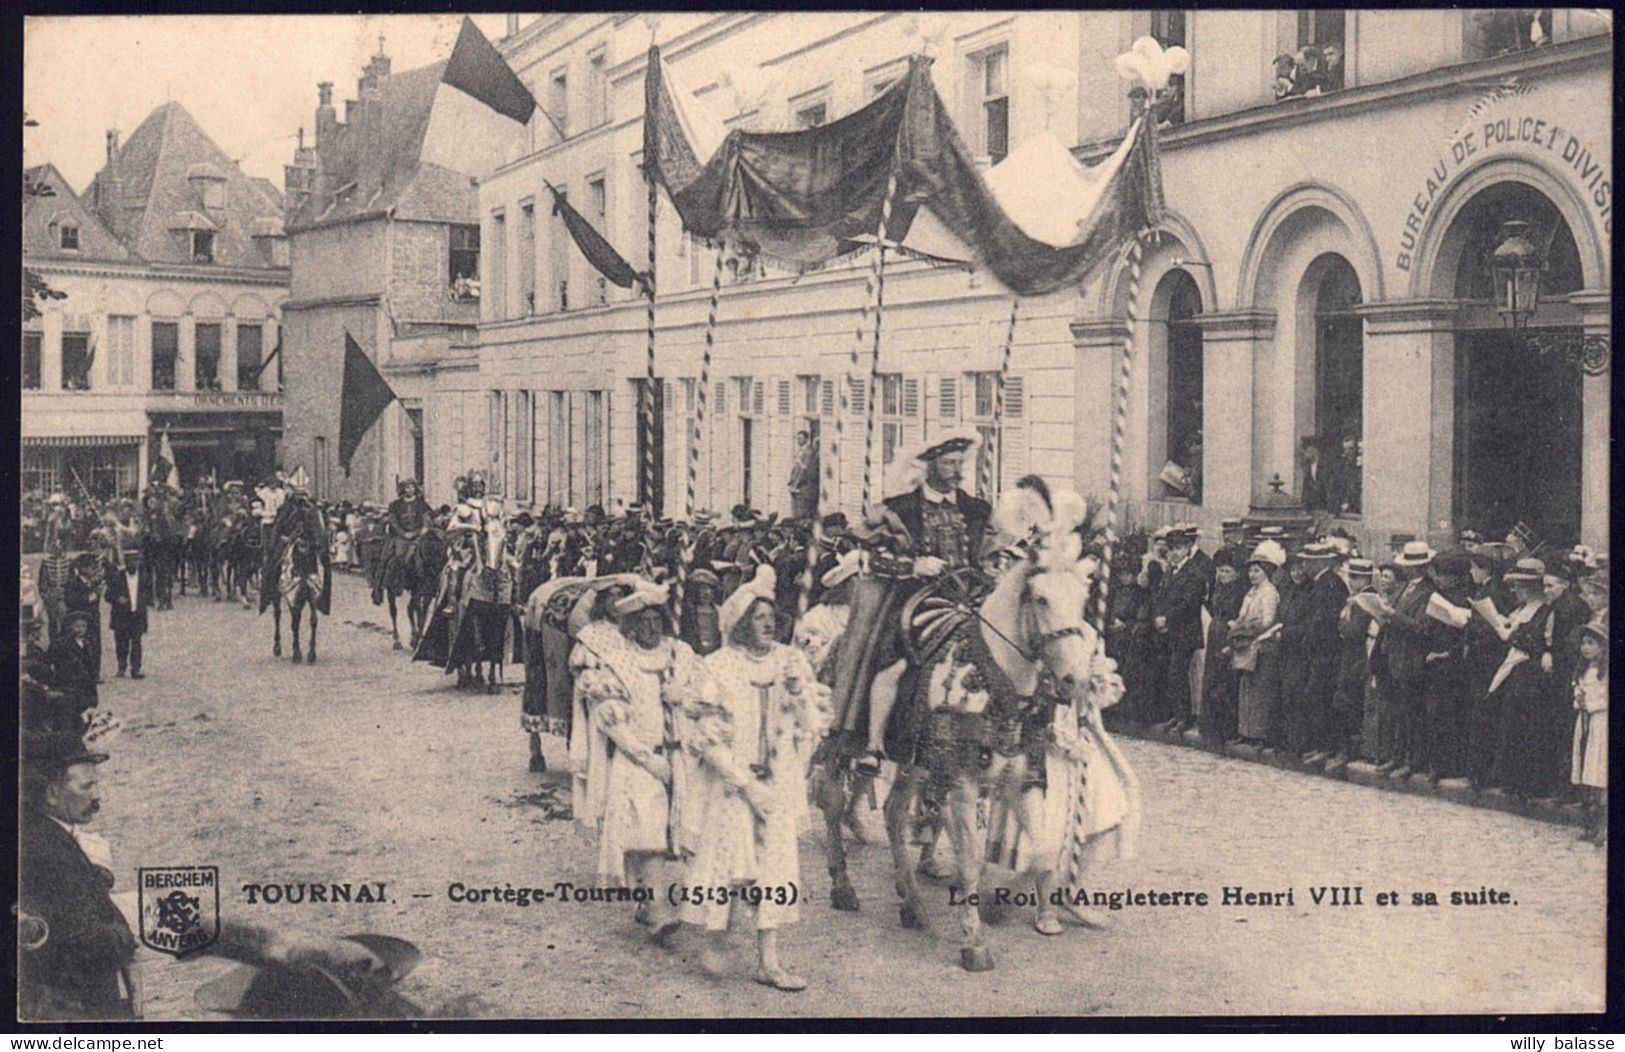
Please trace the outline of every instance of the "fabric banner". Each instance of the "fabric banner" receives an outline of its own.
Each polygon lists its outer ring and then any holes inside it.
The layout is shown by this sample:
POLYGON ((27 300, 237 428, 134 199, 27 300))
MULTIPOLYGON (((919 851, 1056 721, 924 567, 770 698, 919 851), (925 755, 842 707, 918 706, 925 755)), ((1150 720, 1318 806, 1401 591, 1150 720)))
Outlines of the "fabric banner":
POLYGON ((441 79, 443 83, 456 88, 494 110, 521 124, 528 123, 537 105, 532 95, 496 49, 466 15, 455 45, 441 79))
POLYGON ((348 474, 352 457, 366 432, 396 396, 384 378, 350 334, 346 330, 341 396, 338 457, 341 468, 348 474))
POLYGON ((553 214, 561 218, 576 245, 588 262, 607 279, 622 288, 630 288, 635 284, 642 284, 643 278, 586 219, 569 204, 568 199, 549 183, 544 183, 554 198, 553 214))
MULTIPOLYGON (((1130 128, 1123 145, 1099 174, 1080 168, 1061 192, 1080 196, 1055 210, 1074 214, 1075 235, 1060 246, 1034 236, 1008 214, 964 145, 931 81, 929 59, 913 58, 907 75, 863 108, 827 125, 803 131, 768 133, 731 130, 712 154, 703 157, 684 127, 695 123, 684 111, 696 108, 668 83, 657 48, 651 48, 646 79, 645 156, 651 175, 666 187, 688 231, 710 240, 725 235, 771 258, 809 267, 862 248, 877 232, 888 186, 895 174, 897 185, 885 239, 907 248, 910 229, 926 208, 936 227, 963 241, 972 257, 1018 295, 1041 295, 1080 283, 1126 241, 1161 217, 1161 191, 1154 136, 1143 119, 1130 128)), ((1007 195, 1025 179, 1014 173, 1002 180, 1007 195)), ((1040 162, 1054 168, 1052 150, 1018 166, 1040 162)), ((928 250, 921 254, 952 258, 952 252, 928 250)), ((1053 224, 1036 232, 1054 238, 1053 224)), ((1023 218, 1033 227, 1030 207, 1023 218)))

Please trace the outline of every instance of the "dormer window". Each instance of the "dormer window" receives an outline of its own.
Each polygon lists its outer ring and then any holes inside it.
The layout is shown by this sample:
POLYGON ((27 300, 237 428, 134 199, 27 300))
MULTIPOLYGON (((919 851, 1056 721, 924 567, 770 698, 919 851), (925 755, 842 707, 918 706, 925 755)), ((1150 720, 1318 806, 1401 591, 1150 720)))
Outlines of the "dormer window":
POLYGON ((194 230, 190 232, 191 242, 191 258, 193 262, 202 263, 214 263, 214 232, 206 230, 194 230))
POLYGON ((80 250, 79 230, 78 226, 65 222, 59 229, 59 244, 62 250, 75 251, 80 250))
POLYGON ((188 180, 201 198, 204 208, 211 211, 222 210, 226 207, 226 180, 223 172, 214 165, 207 163, 199 163, 191 166, 188 171, 188 180))

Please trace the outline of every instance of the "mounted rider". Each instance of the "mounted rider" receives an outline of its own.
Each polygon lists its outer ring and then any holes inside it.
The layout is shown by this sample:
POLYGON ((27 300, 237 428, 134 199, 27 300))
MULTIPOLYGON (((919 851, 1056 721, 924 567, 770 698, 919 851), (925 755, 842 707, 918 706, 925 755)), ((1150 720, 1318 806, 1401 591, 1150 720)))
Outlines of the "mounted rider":
POLYGON ((312 500, 309 490, 309 475, 300 465, 287 480, 287 496, 278 511, 270 529, 262 567, 259 612, 268 608, 280 585, 283 558, 289 546, 301 537, 307 538, 315 549, 323 578, 322 590, 315 607, 323 614, 330 614, 331 568, 328 547, 328 526, 321 511, 312 500))
POLYGON ((912 458, 924 475, 911 490, 885 499, 859 540, 867 551, 867 572, 855 582, 850 627, 836 648, 833 700, 836 720, 827 747, 851 754, 867 749, 856 765, 860 774, 878 773, 887 721, 896 699, 907 695, 905 655, 899 617, 907 603, 927 589, 951 588, 970 600, 985 592, 989 584, 978 564, 992 512, 991 504, 960 489, 966 459, 980 442, 976 433, 957 433, 929 440, 912 458))
POLYGON ((430 526, 432 513, 415 479, 402 479, 397 484, 397 498, 389 505, 386 521, 386 533, 374 574, 372 601, 374 605, 381 605, 384 593, 393 581, 400 582, 405 561, 411 558, 413 547, 430 526))

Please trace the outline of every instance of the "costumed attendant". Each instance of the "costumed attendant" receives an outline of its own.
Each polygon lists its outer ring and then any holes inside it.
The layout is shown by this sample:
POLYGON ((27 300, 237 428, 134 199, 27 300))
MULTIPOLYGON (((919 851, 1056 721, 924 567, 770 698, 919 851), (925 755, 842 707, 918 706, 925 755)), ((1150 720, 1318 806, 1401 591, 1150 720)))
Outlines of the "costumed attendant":
POLYGON ((1573 739, 1571 780, 1584 795, 1586 826, 1582 839, 1601 845, 1605 843, 1607 830, 1608 694, 1608 626, 1600 621, 1592 621, 1582 627, 1578 647, 1579 660, 1574 670, 1573 689, 1574 708, 1578 710, 1573 739))
POLYGON ((588 725, 586 807, 578 816, 597 835, 599 883, 647 890, 647 913, 656 941, 662 941, 679 926, 663 891, 668 882, 656 879, 663 860, 676 860, 684 843, 685 769, 679 736, 683 706, 700 701, 696 695, 707 687, 705 670, 689 647, 669 635, 666 611, 668 588, 640 580, 631 593, 613 604, 620 637, 597 649, 579 638, 571 659, 579 697, 585 702, 588 725))
POLYGON ((833 656, 837 642, 845 635, 850 617, 850 581, 861 571, 862 551, 853 549, 841 555, 819 578, 823 591, 818 602, 797 623, 793 637, 795 644, 804 654, 822 682, 829 683, 833 677, 833 656))
POLYGON ((757 936, 756 982, 789 992, 805 989, 807 980, 785 970, 778 956, 778 929, 800 918, 791 888, 800 882, 797 834, 805 803, 805 775, 812 748, 827 721, 827 688, 817 682, 811 665, 801 650, 776 642, 777 612, 772 598, 777 575, 765 565, 722 604, 718 621, 726 645, 703 660, 717 685, 713 698, 693 694, 687 711, 692 722, 686 746, 693 764, 688 787, 697 837, 686 878, 690 893, 682 918, 713 933, 704 958, 706 972, 720 975, 730 913, 734 900, 754 907, 757 936))

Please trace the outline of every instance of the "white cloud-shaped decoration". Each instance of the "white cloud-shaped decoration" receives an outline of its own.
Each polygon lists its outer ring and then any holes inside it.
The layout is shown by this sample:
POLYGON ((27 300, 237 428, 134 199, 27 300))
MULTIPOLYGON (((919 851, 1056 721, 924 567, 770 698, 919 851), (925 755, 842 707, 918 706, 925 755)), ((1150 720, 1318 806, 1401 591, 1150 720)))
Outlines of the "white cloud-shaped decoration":
POLYGON ((1182 75, 1188 71, 1190 61, 1189 54, 1183 47, 1177 46, 1164 50, 1151 36, 1143 36, 1136 41, 1131 51, 1116 57, 1115 67, 1120 77, 1129 83, 1143 86, 1153 91, 1166 90, 1171 76, 1182 75))

